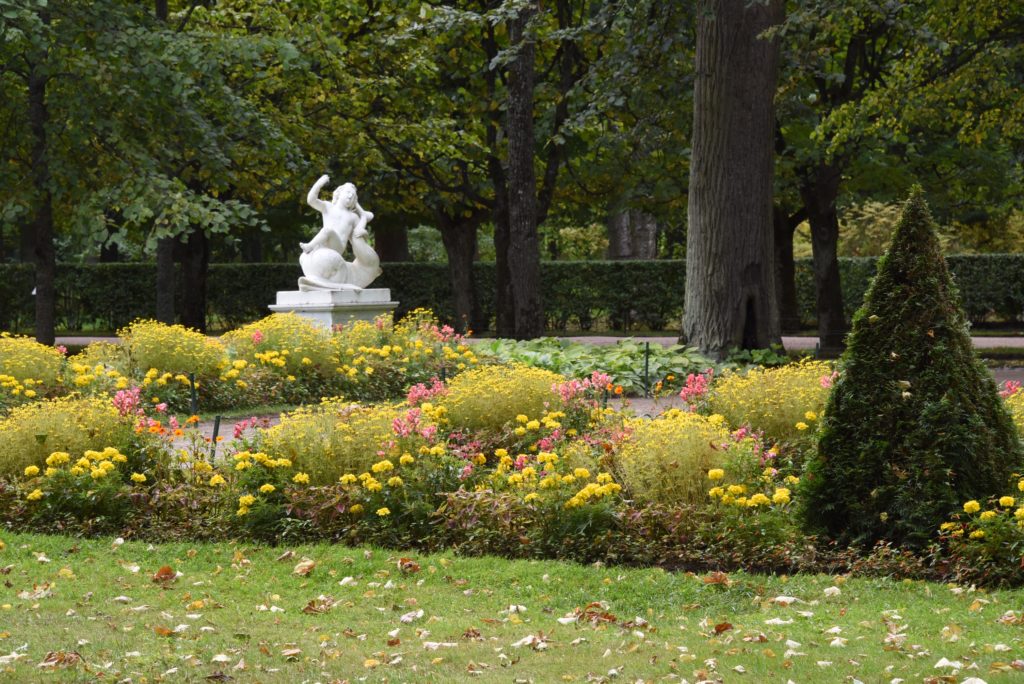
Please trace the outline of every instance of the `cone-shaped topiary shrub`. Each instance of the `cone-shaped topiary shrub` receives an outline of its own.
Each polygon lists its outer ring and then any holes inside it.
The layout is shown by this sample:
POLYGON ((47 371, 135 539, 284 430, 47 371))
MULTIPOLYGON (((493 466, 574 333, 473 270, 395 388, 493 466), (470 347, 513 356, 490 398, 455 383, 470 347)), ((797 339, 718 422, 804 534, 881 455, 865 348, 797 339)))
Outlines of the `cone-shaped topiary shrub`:
POLYGON ((1022 453, 1014 425, 997 392, 995 380, 975 355, 957 292, 949 273, 920 187, 913 190, 861 309, 857 312, 835 384, 822 421, 818 449, 802 479, 802 519, 810 530, 844 542, 869 543, 882 539, 917 547, 935 538, 937 527, 967 500, 985 498, 1003 490, 1011 474, 1022 465, 1022 453))

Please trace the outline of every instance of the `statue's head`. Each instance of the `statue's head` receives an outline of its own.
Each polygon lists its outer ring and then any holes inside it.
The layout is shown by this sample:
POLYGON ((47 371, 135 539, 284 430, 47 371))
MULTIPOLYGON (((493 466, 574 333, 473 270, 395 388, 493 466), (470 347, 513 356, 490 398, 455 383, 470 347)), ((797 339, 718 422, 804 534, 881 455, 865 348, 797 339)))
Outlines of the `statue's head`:
POLYGON ((346 183, 337 187, 332 196, 332 200, 335 205, 341 205, 348 209, 354 209, 357 203, 357 198, 356 187, 351 183, 346 183))

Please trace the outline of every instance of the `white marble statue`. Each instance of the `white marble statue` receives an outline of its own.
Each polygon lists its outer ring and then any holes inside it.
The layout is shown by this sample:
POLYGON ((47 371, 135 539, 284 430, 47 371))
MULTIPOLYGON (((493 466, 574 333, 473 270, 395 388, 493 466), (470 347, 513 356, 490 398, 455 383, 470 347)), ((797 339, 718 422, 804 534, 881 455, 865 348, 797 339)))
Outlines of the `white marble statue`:
POLYGON ((373 213, 366 211, 358 204, 355 185, 347 182, 336 189, 330 202, 319 199, 319 192, 330 179, 325 174, 316 181, 307 196, 307 203, 323 215, 323 227, 309 243, 299 243, 302 250, 299 260, 304 276, 298 279, 299 291, 362 290, 381 274, 379 257, 367 241, 367 225, 373 218, 373 213), (354 257, 353 262, 346 261, 343 256, 350 243, 354 257))

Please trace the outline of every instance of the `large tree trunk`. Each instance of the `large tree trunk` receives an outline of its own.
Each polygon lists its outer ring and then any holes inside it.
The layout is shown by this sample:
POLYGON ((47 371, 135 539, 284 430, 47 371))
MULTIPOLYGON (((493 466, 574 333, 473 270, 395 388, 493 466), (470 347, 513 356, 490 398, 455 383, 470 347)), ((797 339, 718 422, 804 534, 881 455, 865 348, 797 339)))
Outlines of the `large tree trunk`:
POLYGON ((821 163, 807 171, 800 189, 811 230, 814 276, 816 291, 816 308, 819 339, 819 355, 826 357, 836 357, 842 352, 847 328, 844 312, 837 252, 839 229, 836 201, 841 180, 840 168, 821 163))
POLYGON ((636 209, 614 212, 607 220, 607 228, 609 237, 608 258, 613 260, 624 259, 655 259, 657 255, 659 228, 656 220, 652 216, 636 209))
MULTIPOLYGON (((55 340, 56 297, 55 286, 56 260, 52 201, 50 161, 48 155, 47 127, 49 116, 46 94, 48 78, 45 67, 46 57, 44 53, 32 66, 28 81, 28 111, 32 136, 31 170, 36 198, 35 216, 32 223, 34 232, 33 257, 36 265, 35 324, 36 340, 42 344, 53 345, 55 340)), ((49 13, 41 10, 40 17, 44 24, 49 24, 49 13)))
POLYGON ((783 21, 782 0, 752 3, 747 0, 707 0, 698 14, 693 136, 689 198, 684 333, 686 340, 714 358, 723 358, 732 347, 761 348, 780 343, 773 257, 772 196, 774 124, 773 105, 777 77, 778 41, 760 38, 763 31, 783 21))
POLYGON ((477 246, 477 232, 479 220, 475 218, 459 221, 447 216, 439 216, 438 220, 443 243, 448 257, 449 275, 456 318, 455 328, 460 332, 469 331, 480 323, 481 316, 473 274, 473 267, 477 246))
POLYGON ((182 302, 182 325, 206 333, 206 285, 210 252, 208 239, 203 228, 196 227, 189 235, 182 262, 183 291, 182 302))
POLYGON ((801 327, 795 279, 795 265, 793 247, 793 236, 799 221, 791 219, 782 207, 777 206, 773 207, 773 242, 775 259, 776 291, 779 313, 780 329, 783 334, 798 332, 801 327))
POLYGON ((540 291, 540 247, 537 226, 537 193, 534 163, 535 144, 534 121, 535 41, 527 32, 529 21, 536 13, 536 6, 531 2, 510 24, 510 42, 519 48, 515 61, 510 65, 507 116, 508 146, 508 243, 505 247, 510 281, 512 329, 499 333, 518 339, 528 339, 541 336, 544 330, 544 319, 540 291))

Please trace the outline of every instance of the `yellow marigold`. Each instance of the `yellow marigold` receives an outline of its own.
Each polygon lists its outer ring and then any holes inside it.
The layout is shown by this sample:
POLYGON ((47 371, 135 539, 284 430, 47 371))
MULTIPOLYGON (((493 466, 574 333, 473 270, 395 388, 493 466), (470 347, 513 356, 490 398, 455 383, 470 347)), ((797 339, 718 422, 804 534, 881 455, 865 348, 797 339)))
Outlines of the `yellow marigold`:
POLYGON ((577 479, 571 474, 565 474, 561 479, 562 482, 566 484, 572 484, 577 479))
POLYGON ((521 426, 514 429, 514 434, 517 436, 521 436, 525 435, 527 429, 521 426))
POLYGON ((516 417, 516 421, 520 423, 527 423, 529 420, 528 416, 527 416, 523 414, 518 414, 516 417))
POLYGON ((997 514, 996 511, 990 510, 982 512, 979 516, 980 520, 985 521, 990 520, 995 518, 997 514))
POLYGON ((404 484, 402 478, 397 476, 393 476, 387 480, 387 485, 390 487, 400 487, 404 484))
POLYGON ((794 485, 799 484, 800 480, 799 477, 792 475, 788 475, 784 480, 785 484, 794 485))
POLYGON ((538 420, 532 420, 527 422, 525 427, 529 430, 535 431, 540 429, 541 425, 538 420))
POLYGON ((383 486, 380 482, 372 478, 365 481, 364 484, 365 489, 371 492, 378 492, 382 490, 383 486))
POLYGON ((1024 492, 1024 479, 1020 479, 1018 482, 1018 489, 1023 492, 1024 492))
POLYGON ((723 488, 717 486, 708 490, 708 495, 712 498, 717 498, 721 497, 724 493, 723 488))
POLYGON ((350 473, 342 475, 339 479, 339 482, 343 485, 347 485, 355 483, 357 479, 355 475, 350 473))
POLYGON ((34 477, 39 475, 40 471, 39 466, 32 465, 25 468, 24 473, 25 477, 34 477))
POLYGON ((130 477, 131 480, 136 483, 142 483, 146 482, 147 478, 145 474, 139 473, 132 473, 130 477))
POLYGON ((221 486, 226 485, 226 480, 219 474, 215 474, 209 479, 208 485, 212 487, 221 486))
POLYGON ((39 500, 43 497, 43 493, 40 489, 36 488, 26 496, 26 499, 30 501, 35 501, 39 500))
POLYGON ((725 474, 724 469, 716 468, 708 471, 708 478, 712 480, 719 480, 724 478, 725 474))
POLYGON ((972 514, 978 512, 981 508, 979 502, 975 500, 970 500, 963 505, 963 509, 965 513, 972 514))
POLYGON ((756 493, 748 500, 747 505, 751 507, 754 507, 762 505, 766 505, 770 503, 769 498, 765 494, 758 492, 760 493, 756 493))
POLYGON ((400 457, 399 461, 401 465, 409 465, 415 462, 414 458, 410 453, 405 453, 400 457))
POLYGON ((381 517, 385 517, 391 514, 390 509, 386 507, 382 507, 376 510, 376 515, 381 517))
POLYGON ((746 486, 734 484, 735 485, 729 485, 727 489, 728 493, 734 496, 742 495, 742 494, 746 493, 746 486))
POLYGON ((523 498, 524 502, 530 502, 540 497, 539 496, 536 492, 530 492, 523 498))
POLYGON ((804 415, 805 419, 809 421, 813 421, 817 419, 817 413, 813 411, 807 411, 804 415))
POLYGON ((43 474, 47 477, 51 477, 55 475, 59 472, 59 469, 54 467, 48 467, 43 474))
POLYGON ((72 475, 77 476, 84 474, 85 470, 81 467, 75 464, 69 471, 72 475))
POLYGON ((259 488, 259 492, 268 494, 273 492, 277 489, 273 484, 265 483, 259 488))
POLYGON ((791 499, 791 491, 786 488, 776 488, 772 498, 773 503, 780 505, 784 505, 789 503, 791 499))
POLYGON ((1020 506, 1022 507, 1017 508, 1015 512, 1014 513, 1015 518, 1019 520, 1024 520, 1024 506, 1020 506))
POLYGON ((985 537, 985 533, 984 530, 975 530, 968 536, 972 539, 981 539, 985 537))
POLYGON ((69 463, 70 461, 70 455, 65 452, 53 452, 46 460, 46 464, 49 466, 57 466, 69 463))
POLYGON ((508 456, 507 450, 503 448, 495 449, 494 455, 500 459, 504 458, 508 456))
POLYGON ((256 499, 254 495, 248 494, 239 497, 239 505, 242 507, 250 507, 255 503, 256 499))
POLYGON ((603 472, 598 474, 596 481, 600 484, 604 484, 612 482, 613 480, 612 476, 608 472, 603 472))
POLYGON ((373 464, 371 470, 375 473, 380 473, 387 472, 393 469, 394 467, 393 463, 389 460, 385 459, 373 464))
POLYGON ((943 532, 947 532, 951 530, 955 529, 959 526, 956 522, 945 522, 940 525, 939 529, 943 532))
POLYGON ((98 480, 103 478, 108 473, 104 469, 100 468, 94 468, 90 470, 90 476, 94 479, 98 480))
POLYGON ((802 431, 807 430, 809 426, 808 425, 808 424, 802 421, 795 423, 795 425, 796 429, 802 431))
POLYGON ((358 503, 351 506, 349 510, 351 514, 359 514, 363 512, 364 508, 362 505, 358 503))
POLYGON ((309 484, 310 478, 308 474, 302 472, 298 472, 293 476, 292 481, 297 484, 309 484))
POLYGON ((573 474, 576 478, 581 479, 586 479, 590 478, 590 472, 585 468, 580 467, 573 470, 573 474))
POLYGON ((1010 496, 1004 496, 999 499, 999 505, 1007 508, 1015 506, 1015 501, 1014 497, 1010 496))
POLYGON ((249 507, 245 506, 241 506, 236 512, 237 517, 238 516, 242 516, 246 515, 249 511, 249 507))

